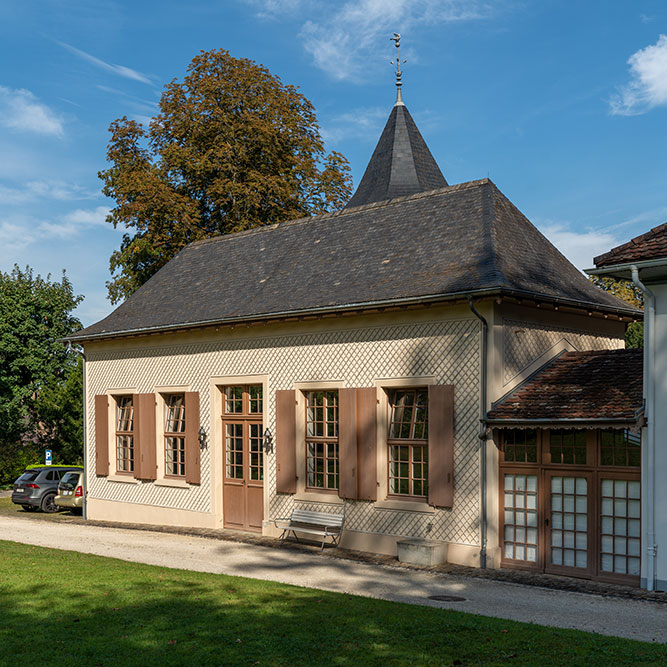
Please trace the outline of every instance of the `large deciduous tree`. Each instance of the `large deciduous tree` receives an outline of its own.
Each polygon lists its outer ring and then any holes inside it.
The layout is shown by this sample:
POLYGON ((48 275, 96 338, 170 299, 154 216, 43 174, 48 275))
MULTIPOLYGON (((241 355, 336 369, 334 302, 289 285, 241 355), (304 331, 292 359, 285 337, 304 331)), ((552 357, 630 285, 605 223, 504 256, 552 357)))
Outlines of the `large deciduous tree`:
POLYGON ((130 230, 110 259, 112 280, 107 284, 111 301, 115 303, 131 294, 190 241, 340 208, 351 197, 350 167, 345 157, 336 152, 326 153, 312 104, 292 86, 284 84, 265 68, 247 59, 236 59, 223 50, 201 52, 190 64, 183 82, 174 80, 167 85, 160 99, 159 112, 146 127, 126 117, 111 122, 107 159, 112 165, 98 174, 104 182, 103 192, 117 202, 107 219, 130 230))
POLYGON ((82 457, 82 404, 81 365, 78 357, 59 340, 79 329, 82 325, 71 313, 83 297, 74 295, 71 284, 64 274, 60 282, 35 276, 30 268, 21 271, 16 265, 11 273, 0 272, 0 477, 2 482, 13 481, 14 467, 21 468, 24 464, 41 460, 44 446, 54 449, 54 459, 71 463, 82 457))

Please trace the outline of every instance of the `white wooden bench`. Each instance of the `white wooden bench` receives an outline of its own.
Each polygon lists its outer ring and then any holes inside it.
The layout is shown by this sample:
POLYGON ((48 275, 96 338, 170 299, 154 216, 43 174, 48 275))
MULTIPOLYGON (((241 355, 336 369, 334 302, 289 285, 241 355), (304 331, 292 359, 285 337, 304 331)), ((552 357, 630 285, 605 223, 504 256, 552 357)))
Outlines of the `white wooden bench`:
POLYGON ((300 542, 296 532, 315 535, 322 537, 321 551, 323 551, 327 537, 332 539, 331 546, 338 546, 345 519, 345 505, 342 513, 327 513, 294 509, 290 517, 274 519, 274 525, 283 530, 280 540, 282 545, 291 532, 296 541, 300 542))

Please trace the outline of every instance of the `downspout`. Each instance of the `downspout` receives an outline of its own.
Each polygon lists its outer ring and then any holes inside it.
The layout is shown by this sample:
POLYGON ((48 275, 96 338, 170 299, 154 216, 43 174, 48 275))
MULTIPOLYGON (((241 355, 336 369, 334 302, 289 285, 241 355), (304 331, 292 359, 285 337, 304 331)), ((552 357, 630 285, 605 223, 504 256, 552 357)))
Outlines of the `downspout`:
POLYGON ((652 291, 640 280, 637 265, 631 265, 632 282, 647 296, 647 312, 648 318, 645 318, 644 347, 644 394, 646 402, 647 433, 646 454, 642 463, 646 465, 646 470, 642 469, 642 478, 646 479, 646 489, 641 491, 646 494, 647 526, 647 590, 651 591, 655 589, 656 567, 655 520, 655 391, 654 383, 655 359, 655 297, 652 291))
POLYGON ((480 454, 481 458, 480 465, 481 487, 481 517, 480 540, 481 544, 480 557, 480 567, 485 570, 487 563, 487 475, 486 446, 487 442, 486 433, 487 403, 487 361, 488 339, 488 324, 485 318, 475 309, 472 297, 469 297, 468 304, 471 311, 482 323, 482 349, 481 372, 481 411, 480 430, 478 435, 480 442, 480 454))
POLYGON ((82 421, 83 435, 83 466, 84 472, 83 476, 82 513, 82 518, 87 520, 87 476, 88 472, 87 465, 87 453, 86 422, 86 361, 85 352, 73 347, 69 340, 67 346, 68 351, 73 351, 82 357, 82 362, 83 408, 83 417, 82 421))

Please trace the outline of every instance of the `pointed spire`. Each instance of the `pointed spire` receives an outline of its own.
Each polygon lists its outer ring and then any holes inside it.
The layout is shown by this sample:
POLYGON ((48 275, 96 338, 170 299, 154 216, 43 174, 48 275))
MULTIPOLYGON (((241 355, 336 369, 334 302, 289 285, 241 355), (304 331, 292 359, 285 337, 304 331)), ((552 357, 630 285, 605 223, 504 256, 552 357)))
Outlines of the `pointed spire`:
POLYGON ((398 55, 400 35, 394 32, 393 40, 397 48, 396 68, 397 99, 360 183, 357 189, 345 208, 352 207, 441 188, 448 185, 402 99, 400 61, 398 55))

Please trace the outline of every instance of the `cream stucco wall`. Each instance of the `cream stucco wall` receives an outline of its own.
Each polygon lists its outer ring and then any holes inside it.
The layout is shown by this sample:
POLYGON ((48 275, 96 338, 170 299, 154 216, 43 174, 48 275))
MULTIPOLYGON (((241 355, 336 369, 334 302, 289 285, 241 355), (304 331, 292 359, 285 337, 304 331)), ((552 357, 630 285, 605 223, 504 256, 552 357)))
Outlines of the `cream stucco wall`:
MULTIPOLYGON (((263 382, 265 389, 265 424, 275 433, 275 390, 307 387, 314 383, 336 387, 390 386, 407 378, 455 385, 456 396, 455 453, 455 501, 452 510, 385 502, 348 502, 346 523, 348 547, 376 545, 378 551, 394 551, 397 536, 420 536, 443 540, 461 547, 450 552, 474 563, 479 543, 479 501, 478 442, 480 325, 466 307, 450 307, 264 326, 225 328, 198 333, 141 337, 120 342, 87 344, 88 461, 94 461, 94 395, 128 390, 151 393, 173 386, 200 392, 202 426, 209 435, 209 449, 202 451, 201 484, 176 487, 125 478, 96 476, 90 466, 88 476, 88 517, 151 523, 166 523, 221 527, 223 518, 222 495, 222 437, 218 422, 220 418, 219 386, 229 382, 263 382)), ((265 533, 272 533, 271 518, 289 515, 294 504, 323 511, 338 511, 339 499, 323 495, 300 493, 296 496, 275 494, 275 454, 265 456, 265 533)), ((385 451, 379 442, 379 454, 385 451)))
MULTIPOLYGON (((359 316, 336 318, 132 338, 121 341, 87 344, 87 460, 94 461, 94 396, 101 393, 162 392, 177 388, 200 392, 202 426, 209 435, 209 448, 202 451, 201 485, 174 484, 172 480, 140 481, 125 477, 97 477, 90 465, 87 480, 89 518, 214 528, 222 527, 222 448, 220 387, 229 383, 262 383, 265 391, 265 424, 275 433, 275 390, 317 387, 389 387, 403 384, 436 382, 455 385, 455 492, 452 510, 386 500, 384 429, 378 428, 378 477, 380 484, 378 502, 348 502, 344 546, 384 553, 395 553, 396 540, 408 535, 448 541, 450 561, 479 565, 481 496, 479 420, 481 416, 481 325, 466 306, 451 306, 359 316)), ((621 346, 622 323, 489 302, 476 305, 489 323, 489 339, 487 407, 561 349, 595 349, 621 346)), ((340 498, 306 492, 301 479, 295 496, 275 493, 275 454, 268 454, 265 461, 264 534, 276 534, 271 519, 288 515, 294 505, 321 511, 340 511, 340 498)), ((489 566, 499 564, 497 451, 491 440, 486 445, 489 566)), ((386 410, 380 390, 379 417, 386 410)), ((299 470, 305 466, 303 455, 299 456, 299 470)), ((305 436, 299 424, 298 441, 305 436)))

